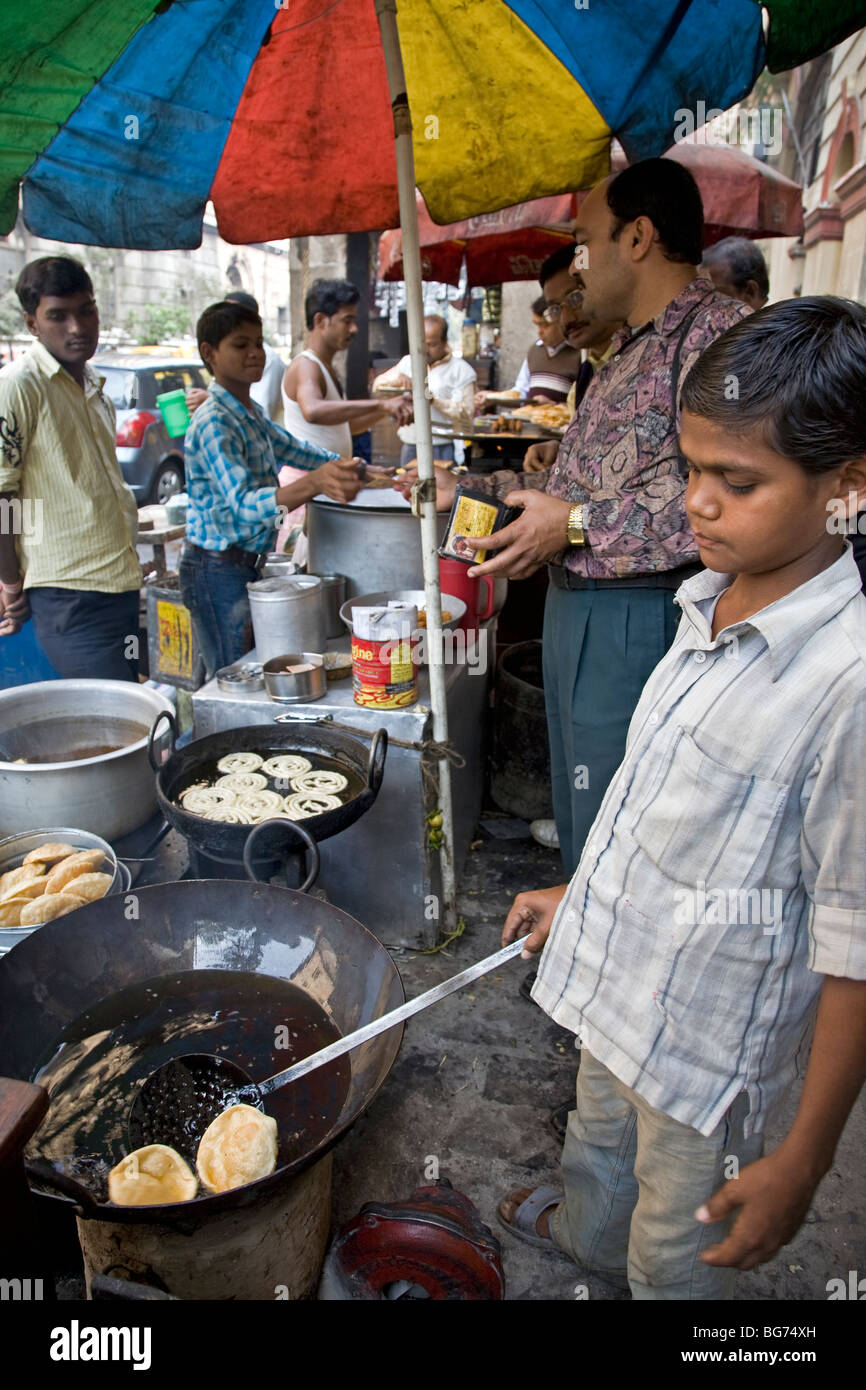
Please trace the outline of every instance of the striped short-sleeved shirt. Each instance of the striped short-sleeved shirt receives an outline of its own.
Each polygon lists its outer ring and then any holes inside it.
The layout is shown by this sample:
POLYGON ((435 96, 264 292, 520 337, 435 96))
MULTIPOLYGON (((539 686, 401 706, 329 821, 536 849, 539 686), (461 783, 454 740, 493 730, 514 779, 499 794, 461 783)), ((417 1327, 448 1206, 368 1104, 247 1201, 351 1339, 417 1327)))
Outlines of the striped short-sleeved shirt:
POLYGON ((559 1023, 576 1033, 591 1053, 655 1107, 708 1136, 741 1091, 750 1097, 747 1133, 761 1129, 804 1063, 823 975, 866 979, 866 603, 849 544, 838 561, 793 592, 712 638, 713 607, 731 577, 704 570, 677 590, 683 616, 674 644, 649 678, 631 722, 624 761, 612 780, 543 952, 532 998, 559 1023))
POLYGON ((140 588, 141 570, 136 551, 137 511, 134 496, 125 483, 116 456, 114 406, 101 390, 103 379, 91 366, 85 364, 83 388, 38 341, 23 356, 0 370, 0 493, 11 494, 0 516, 0 526, 16 535, 16 549, 26 588, 51 586, 108 593, 126 592, 140 588))

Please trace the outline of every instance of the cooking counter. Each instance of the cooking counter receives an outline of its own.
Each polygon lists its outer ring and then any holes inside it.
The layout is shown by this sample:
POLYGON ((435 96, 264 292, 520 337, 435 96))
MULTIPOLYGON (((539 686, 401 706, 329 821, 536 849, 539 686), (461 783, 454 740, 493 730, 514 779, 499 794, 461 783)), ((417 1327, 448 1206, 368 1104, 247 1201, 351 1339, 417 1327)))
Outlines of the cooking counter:
MULTIPOLYGON (((194 739, 247 724, 268 724, 280 715, 325 718, 369 738, 381 726, 388 731, 389 744, 383 784, 375 805, 354 825, 320 844, 322 866, 318 882, 332 903, 355 916, 386 944, 418 948, 435 944, 440 932, 440 901, 439 854, 428 847, 426 817, 435 803, 425 800, 421 768, 421 746, 433 738, 427 667, 418 668, 418 702, 404 709, 374 710, 354 704, 351 678, 330 682, 322 700, 288 705, 273 702, 264 691, 239 695, 222 691, 213 679, 193 694, 194 739)), ((446 692, 450 743, 465 760, 465 766, 452 769, 456 869, 459 874, 481 809, 485 769, 487 713, 491 673, 495 663, 495 621, 482 625, 481 651, 469 650, 468 660, 446 666, 446 692)), ((348 636, 328 643, 329 650, 349 650, 348 636)), ((244 660, 256 660, 254 651, 244 660)))

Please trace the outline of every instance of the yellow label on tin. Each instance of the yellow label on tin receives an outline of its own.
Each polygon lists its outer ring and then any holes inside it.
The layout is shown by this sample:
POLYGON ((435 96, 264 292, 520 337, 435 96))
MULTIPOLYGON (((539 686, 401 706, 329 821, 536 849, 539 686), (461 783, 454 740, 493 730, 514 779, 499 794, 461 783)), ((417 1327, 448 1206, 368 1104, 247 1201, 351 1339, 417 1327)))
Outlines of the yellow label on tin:
POLYGON ((468 559, 475 563, 481 563, 486 559, 487 552, 483 550, 474 551, 471 547, 460 546, 460 538, 465 537, 475 538, 488 536, 493 533, 498 513, 498 507, 471 497, 462 496, 457 499, 444 549, 461 558, 468 559))

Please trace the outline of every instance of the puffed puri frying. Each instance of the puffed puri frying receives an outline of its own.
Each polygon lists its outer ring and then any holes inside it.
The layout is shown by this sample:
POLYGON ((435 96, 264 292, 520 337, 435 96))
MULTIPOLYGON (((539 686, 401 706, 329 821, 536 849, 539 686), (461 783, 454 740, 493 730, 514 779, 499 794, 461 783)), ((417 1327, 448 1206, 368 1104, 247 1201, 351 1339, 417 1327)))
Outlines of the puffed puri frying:
POLYGON ((126 1206, 159 1205, 189 1201, 197 1195, 198 1181, 187 1163, 174 1149, 158 1143, 137 1149, 125 1156, 110 1172, 108 1178, 109 1199, 113 1204, 126 1206))
POLYGON ((273 1172, 277 1162, 277 1125, 275 1120, 252 1106, 240 1104, 229 1107, 209 1125, 200 1142, 196 1157, 196 1166, 200 1180, 207 1189, 216 1193, 227 1191, 255 1181, 273 1172))

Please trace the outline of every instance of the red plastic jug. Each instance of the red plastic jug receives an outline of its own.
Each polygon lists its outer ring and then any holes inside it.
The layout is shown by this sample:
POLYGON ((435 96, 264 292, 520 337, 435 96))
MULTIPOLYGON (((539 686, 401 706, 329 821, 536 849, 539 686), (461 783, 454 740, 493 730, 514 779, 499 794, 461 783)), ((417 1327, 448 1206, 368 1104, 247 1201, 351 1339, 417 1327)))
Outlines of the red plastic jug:
MULTIPOLYGON (((468 631, 476 630, 479 623, 491 618, 494 610, 494 583, 487 575, 469 579, 467 565, 454 559, 439 557, 439 566, 442 595, 449 594, 466 602, 466 612, 458 627, 468 631)), ((447 606, 443 600, 443 608, 447 606)))

